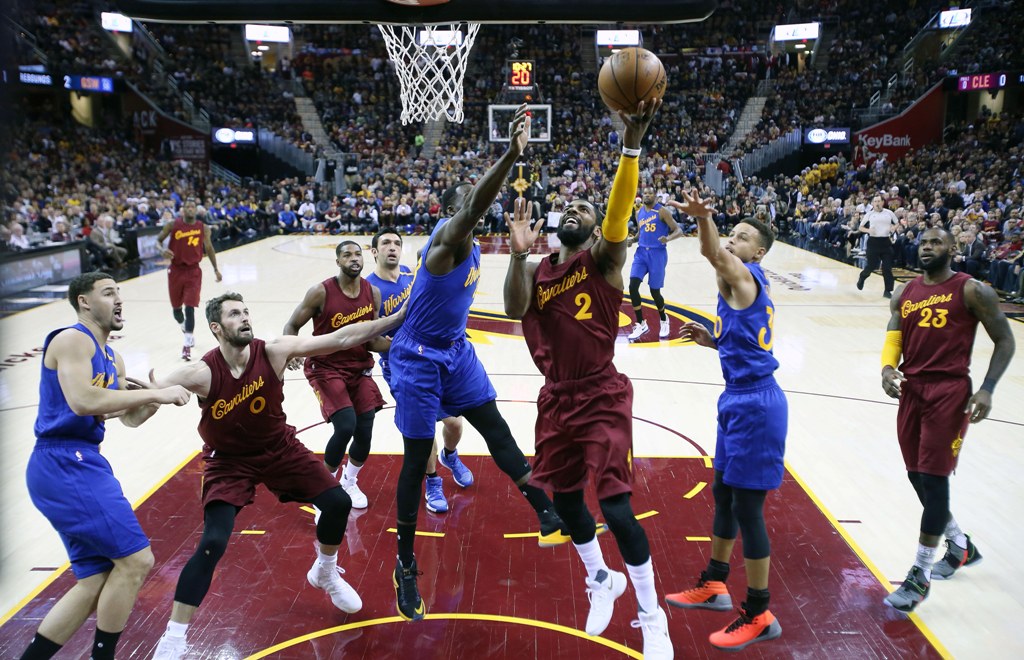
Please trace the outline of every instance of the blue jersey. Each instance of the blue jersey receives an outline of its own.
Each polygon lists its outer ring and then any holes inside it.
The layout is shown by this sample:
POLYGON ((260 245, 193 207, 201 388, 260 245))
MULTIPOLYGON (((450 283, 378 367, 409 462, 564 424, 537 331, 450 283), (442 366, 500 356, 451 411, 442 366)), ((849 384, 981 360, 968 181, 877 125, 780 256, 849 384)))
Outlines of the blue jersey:
POLYGON ((727 385, 749 383, 772 375, 779 365, 772 352, 774 336, 773 332, 774 306, 768 294, 768 282, 761 265, 753 263, 745 264, 758 285, 758 293, 752 305, 742 310, 732 309, 719 294, 714 334, 716 339, 724 377, 727 385))
POLYGON ((434 237, 448 219, 442 219, 427 241, 417 268, 409 298, 407 316, 402 327, 402 332, 408 333, 421 341, 445 345, 464 339, 469 312, 480 276, 481 250, 478 242, 474 239, 470 255, 450 272, 443 275, 433 275, 426 269, 425 262, 434 237))
POLYGON ((638 228, 638 242, 640 247, 653 248, 667 248, 664 244, 660 242, 660 238, 670 234, 668 225, 660 219, 661 204, 655 204, 653 209, 649 210, 643 205, 636 213, 638 228))
MULTIPOLYGON (((105 425, 100 416, 78 416, 70 408, 58 381, 57 371, 46 367, 44 358, 41 371, 39 407, 34 429, 37 440, 82 441, 98 445, 104 440, 105 425)), ((55 330, 46 337, 44 344, 44 353, 55 336, 62 331, 72 330, 82 332, 92 339, 96 349, 92 358, 92 386, 113 389, 119 389, 116 366, 113 350, 108 346, 104 352, 88 328, 79 322, 73 326, 55 330)))
MULTIPOLYGON (((399 309, 404 301, 410 296, 414 275, 411 269, 406 266, 400 266, 398 280, 394 282, 380 278, 376 273, 372 273, 365 278, 371 284, 377 287, 381 296, 381 304, 377 314, 381 318, 389 316, 399 309)), ((387 359, 387 352, 380 353, 382 359, 387 359)), ((398 331, 396 327, 392 334, 398 331)))

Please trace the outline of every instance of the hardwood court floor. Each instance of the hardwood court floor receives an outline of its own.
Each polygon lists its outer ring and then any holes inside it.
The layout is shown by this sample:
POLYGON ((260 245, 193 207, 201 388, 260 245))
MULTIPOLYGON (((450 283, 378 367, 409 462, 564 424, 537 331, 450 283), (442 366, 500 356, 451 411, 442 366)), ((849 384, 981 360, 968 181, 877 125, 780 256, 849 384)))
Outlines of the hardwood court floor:
MULTIPOLYGON (((787 461, 791 480, 773 499, 769 522, 774 533, 773 600, 786 609, 783 638, 756 651, 767 657, 919 655, 905 647, 868 646, 816 651, 805 640, 833 629, 867 640, 878 629, 890 645, 906 627, 879 607, 882 582, 899 582, 912 562, 921 510, 905 476, 895 437, 895 403, 882 395, 877 363, 889 311, 878 276, 870 278, 863 292, 855 290, 856 268, 778 243, 766 259, 776 308, 774 349, 781 363, 777 376, 791 403, 787 461), (843 574, 852 550, 858 559, 841 589, 828 580, 796 579, 793 575, 843 574), (797 535, 791 527, 809 525, 797 535)), ((953 512, 984 553, 985 561, 932 588, 932 595, 911 620, 942 655, 965 657, 1024 657, 1024 636, 1018 632, 1024 604, 1015 587, 1024 575, 1017 553, 1024 543, 1014 510, 1024 495, 1018 476, 1024 466, 1024 365, 1018 355, 995 393, 993 418, 971 428, 952 488, 953 512)), ((630 320, 624 315, 616 363, 635 383, 635 456, 653 461, 638 464, 638 503, 651 494, 661 515, 644 520, 653 544, 660 589, 678 589, 706 559, 706 542, 687 541, 679 535, 707 536, 710 523, 657 468, 689 478, 678 468, 714 450, 715 402, 723 386, 716 352, 673 340, 630 345, 623 340, 630 320)), ((0 461, 0 646, 0 655, 15 654, 30 634, 29 619, 41 617, 69 579, 58 575, 52 589, 39 590, 65 562, 64 550, 52 529, 31 505, 23 482, 38 395, 39 345, 49 329, 75 320, 69 305, 59 301, 0 320, 0 461)), ((259 337, 275 337, 308 286, 336 273, 331 237, 278 237, 232 250, 219 256, 225 281, 217 285, 207 269, 204 299, 230 288, 245 294, 259 337)), ((469 334, 498 391, 500 406, 523 450, 532 454, 533 401, 542 382, 513 323, 502 319, 501 289, 508 256, 486 254, 469 334)), ((104 449, 130 500, 138 501, 155 488, 154 506, 173 492, 157 486, 199 448, 196 405, 165 409, 139 430, 110 423, 104 449)), ((121 283, 127 325, 112 345, 124 356, 129 373, 142 376, 152 367, 164 374, 178 365, 181 335, 168 310, 165 275, 159 272, 121 283)), ((483 597, 457 611, 481 613, 529 611, 527 617, 576 628, 586 613, 580 563, 563 548, 547 556, 530 551, 549 570, 502 568, 508 581, 534 581, 520 593, 510 587, 501 603, 483 597), (564 609, 555 614, 534 602, 561 598, 564 609)), ((359 530, 364 542, 371 527, 374 565, 358 584, 372 618, 389 617, 386 566, 393 561, 393 536, 379 529, 389 520, 394 469, 388 457, 372 461, 361 479, 378 493, 359 530)), ((683 317, 712 317, 715 305, 714 272, 699 256, 694 238, 670 243, 669 279, 664 291, 674 313, 673 335, 683 317)), ((191 550, 201 518, 197 505, 150 522, 146 504, 139 510, 158 556, 176 571, 191 550), (171 548, 161 540, 168 529, 181 540, 171 548)), ((133 656, 144 655, 166 620, 170 597, 164 568, 152 575, 139 605, 132 617, 133 656)), ((294 604, 276 613, 283 628, 308 634, 342 622, 309 590, 293 580, 294 604)), ((239 594, 233 595, 231 563, 214 584, 224 602, 277 602, 272 584, 262 586, 263 564, 236 577, 239 594)), ((675 613, 670 626, 681 656, 705 655, 711 613, 675 613)), ((321 422, 315 399, 300 374, 289 371, 285 403, 290 422, 301 429, 321 422)), ((282 583, 305 570, 311 554, 305 542, 258 540, 274 548, 256 554, 264 564, 281 564, 282 583)), ((472 496, 507 508, 523 506, 498 475, 480 466, 481 478, 472 496)), ((591 644, 570 636, 531 632, 534 648, 601 657, 591 644)), ((261 530, 300 513, 264 499, 239 522, 261 530)), ((369 653, 381 636, 405 636, 391 625, 356 628, 360 639, 332 636, 323 654, 348 642, 369 653)), ((606 638, 635 650, 638 631, 626 628, 635 601, 626 594, 606 638)), ((373 450, 385 454, 399 451, 401 442, 389 408, 377 417, 373 450)), ((459 628, 485 651, 490 639, 520 639, 500 625, 476 622, 459 628)), ((991 343, 981 330, 973 359, 978 379, 991 355, 991 343)), ((468 428, 460 450, 469 457, 486 453, 481 437, 468 428)), ((235 639, 253 616, 221 621, 218 634, 235 639)), ((313 450, 322 451, 329 434, 321 425, 300 435, 313 450)), ((245 657, 263 648, 254 639, 248 647, 217 648, 217 657, 245 657)), ((404 262, 410 265, 423 237, 407 238, 404 262)), ((199 325, 197 355, 216 344, 199 325)), ((213 642, 194 649, 192 658, 213 655, 213 642)), ((463 530, 463 518, 453 515, 441 524, 463 530)), ((737 571, 732 594, 742 598, 742 571, 737 571)), ((456 611, 454 605, 432 603, 434 613, 456 611)), ((606 555, 617 565, 613 543, 605 539, 606 555)), ((1022 324, 1012 323, 1018 344, 1024 344, 1022 324)), ((450 635, 426 624, 423 635, 450 635)), ((360 612, 344 622, 366 620, 360 612)))

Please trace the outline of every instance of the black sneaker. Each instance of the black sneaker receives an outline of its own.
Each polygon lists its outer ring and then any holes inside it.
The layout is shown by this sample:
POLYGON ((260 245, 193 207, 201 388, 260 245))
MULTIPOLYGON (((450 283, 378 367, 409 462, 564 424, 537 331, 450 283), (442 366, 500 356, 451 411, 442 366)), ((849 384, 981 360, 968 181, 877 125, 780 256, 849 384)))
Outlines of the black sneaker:
POLYGON ((900 611, 909 613, 915 609, 917 605, 927 598, 930 588, 930 582, 926 580, 922 569, 917 566, 913 566, 901 586, 887 596, 884 600, 885 604, 900 611))
POLYGON ((549 509, 537 514, 540 522, 539 547, 552 547, 569 542, 571 539, 568 528, 553 509, 549 509))
POLYGON ((932 579, 943 580, 950 579, 959 568, 976 564, 982 560, 982 556, 971 540, 970 536, 966 534, 967 548, 962 548, 951 540, 946 541, 947 551, 942 559, 935 563, 932 568, 932 579))
POLYGON ((422 573, 417 570, 415 558, 408 568, 403 567, 402 562, 398 560, 393 576, 393 582, 396 592, 397 609, 400 616, 409 621, 421 620, 425 615, 425 606, 418 591, 417 578, 422 573))

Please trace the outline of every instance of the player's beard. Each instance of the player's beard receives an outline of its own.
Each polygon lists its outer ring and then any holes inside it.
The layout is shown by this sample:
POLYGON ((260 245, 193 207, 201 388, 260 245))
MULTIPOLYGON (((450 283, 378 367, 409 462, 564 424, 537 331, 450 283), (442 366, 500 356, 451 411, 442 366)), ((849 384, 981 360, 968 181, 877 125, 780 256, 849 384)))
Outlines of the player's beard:
POLYGON ((948 252, 941 257, 937 256, 932 258, 931 261, 926 264, 922 261, 920 263, 922 270, 933 275, 942 272, 948 268, 951 260, 951 256, 948 252))
POLYGON ((574 229, 569 229, 564 226, 560 227, 556 234, 563 245, 572 248, 578 247, 583 244, 593 236, 593 228, 581 225, 574 229))
POLYGON ((253 338, 250 330, 249 336, 243 336, 240 330, 225 335, 225 338, 228 343, 237 348, 243 348, 247 346, 252 342, 253 338))

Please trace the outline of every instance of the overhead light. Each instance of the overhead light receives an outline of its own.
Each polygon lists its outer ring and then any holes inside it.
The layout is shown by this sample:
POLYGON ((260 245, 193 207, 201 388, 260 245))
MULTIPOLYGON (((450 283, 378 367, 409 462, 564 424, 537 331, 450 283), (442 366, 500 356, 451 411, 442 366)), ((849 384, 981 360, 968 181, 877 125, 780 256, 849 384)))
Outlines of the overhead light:
POLYGON ((795 44, 795 48, 798 49, 806 49, 806 44, 795 44))
POLYGON ((257 47, 258 52, 259 51, 267 51, 271 48, 270 47, 266 45, 261 45, 257 47))
POLYGON ((261 57, 261 53, 258 51, 251 51, 251 56, 256 57, 261 57))

